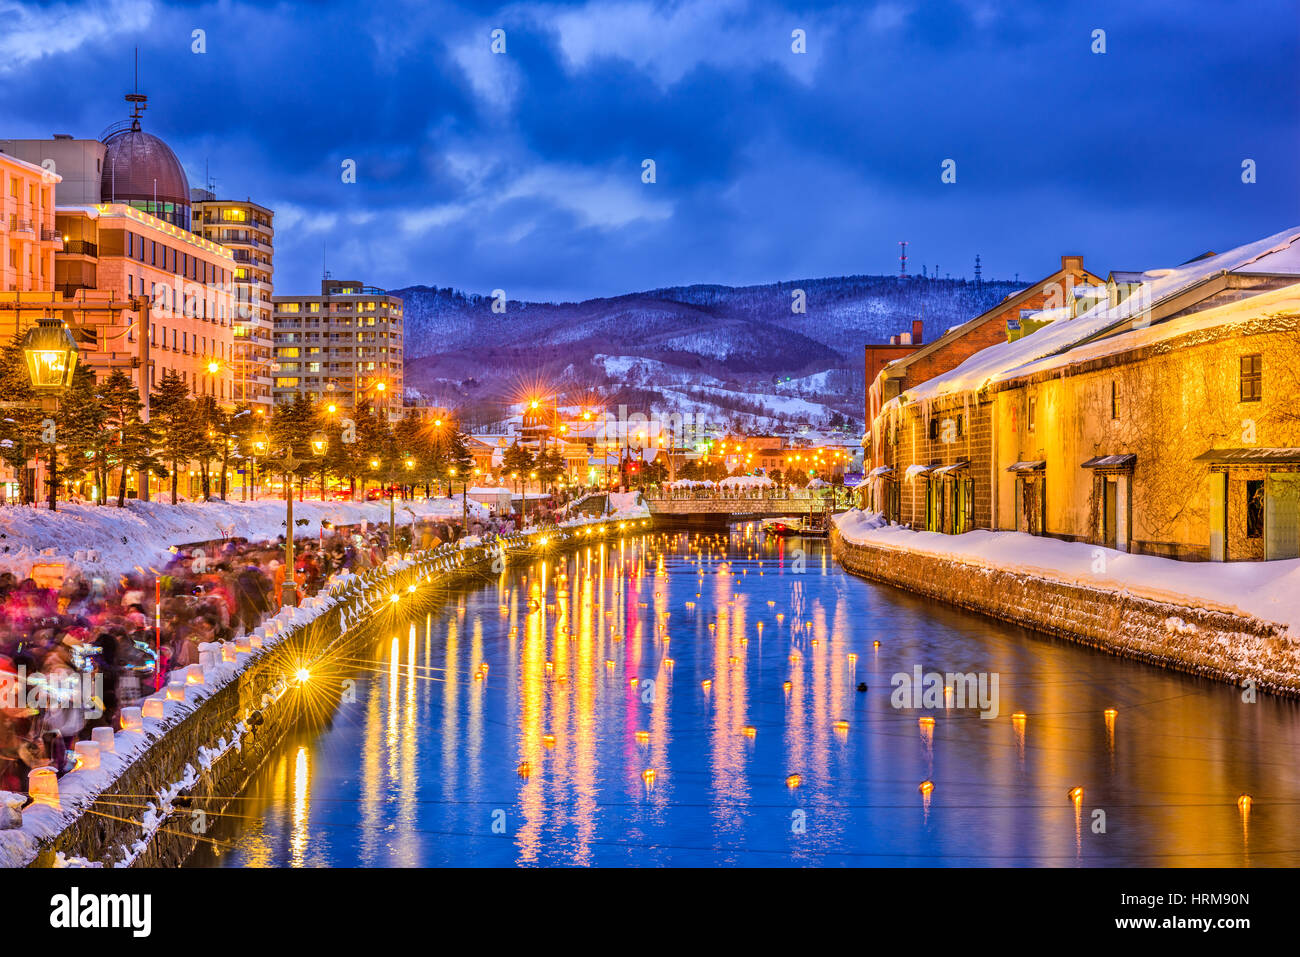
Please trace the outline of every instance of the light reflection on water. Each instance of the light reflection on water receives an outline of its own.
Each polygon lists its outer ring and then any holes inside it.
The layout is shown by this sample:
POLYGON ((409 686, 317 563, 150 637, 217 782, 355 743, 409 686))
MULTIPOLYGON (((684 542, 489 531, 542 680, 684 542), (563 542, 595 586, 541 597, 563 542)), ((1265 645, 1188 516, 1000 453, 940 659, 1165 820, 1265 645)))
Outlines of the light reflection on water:
POLYGON ((397 622, 354 673, 355 700, 340 703, 327 727, 299 731, 281 746, 191 863, 210 866, 621 865, 1294 865, 1300 863, 1299 706, 1267 697, 1247 705, 1231 687, 1166 672, 1040 636, 848 576, 830 561, 823 542, 768 540, 748 526, 725 536, 647 536, 602 544, 547 562, 515 567, 417 621, 397 622), (890 703, 890 675, 917 667, 938 672, 997 672, 1000 716, 988 721, 971 709, 897 710, 890 703), (1255 798, 1246 812, 1236 802, 1243 792, 1255 798))

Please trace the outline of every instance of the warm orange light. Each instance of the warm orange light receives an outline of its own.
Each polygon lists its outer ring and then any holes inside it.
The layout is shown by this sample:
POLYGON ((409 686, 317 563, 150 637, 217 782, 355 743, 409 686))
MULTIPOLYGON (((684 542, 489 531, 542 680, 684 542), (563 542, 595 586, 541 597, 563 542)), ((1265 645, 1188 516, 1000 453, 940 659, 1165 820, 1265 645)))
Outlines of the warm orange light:
POLYGON ((712 682, 709 678, 702 681, 702 689, 707 693, 711 688, 712 682))
POLYGON ((933 782, 927 780, 922 782, 918 787, 918 789, 924 796, 928 798, 935 788, 933 782))
POLYGON ((640 730, 635 733, 635 738, 638 744, 646 745, 650 739, 650 735, 648 731, 640 730))
POLYGON ((753 726, 745 726, 742 730, 742 734, 747 738, 752 739, 756 738, 756 728, 753 726))
POLYGON ((517 768, 517 773, 520 777, 525 778, 529 777, 531 773, 531 765, 527 762, 521 762, 517 768))
POLYGON ((1253 800, 1252 795, 1244 793, 1237 798, 1237 806, 1244 815, 1250 811, 1253 800))
POLYGON ((556 739, 553 734, 547 734, 543 736, 543 743, 546 748, 551 749, 555 748, 556 739))
POLYGON ((1072 802, 1079 804, 1082 802, 1084 794, 1084 789, 1080 785, 1069 789, 1068 795, 1072 802))
POLYGON ((801 776, 796 773, 792 773, 786 779, 786 784, 789 789, 793 789, 798 788, 801 784, 801 776))

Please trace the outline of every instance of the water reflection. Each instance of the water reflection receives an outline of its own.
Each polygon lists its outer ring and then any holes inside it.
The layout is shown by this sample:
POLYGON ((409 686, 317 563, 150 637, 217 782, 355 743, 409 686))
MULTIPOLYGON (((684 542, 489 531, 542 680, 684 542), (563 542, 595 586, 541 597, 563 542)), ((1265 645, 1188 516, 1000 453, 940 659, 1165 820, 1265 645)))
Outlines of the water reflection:
POLYGON ((302 729, 278 750, 193 861, 198 864, 280 866, 789 864, 990 865, 1292 865, 1300 863, 1300 776, 1291 757, 1300 741, 1300 708, 1275 698, 1244 705, 1234 690, 1047 639, 847 576, 828 559, 823 542, 770 540, 752 526, 725 536, 645 535, 598 543, 553 561, 513 566, 418 621, 395 620, 350 675, 357 684, 322 728, 302 729), (945 692, 934 709, 893 708, 890 678, 926 671, 999 674, 998 717, 986 719, 945 692))

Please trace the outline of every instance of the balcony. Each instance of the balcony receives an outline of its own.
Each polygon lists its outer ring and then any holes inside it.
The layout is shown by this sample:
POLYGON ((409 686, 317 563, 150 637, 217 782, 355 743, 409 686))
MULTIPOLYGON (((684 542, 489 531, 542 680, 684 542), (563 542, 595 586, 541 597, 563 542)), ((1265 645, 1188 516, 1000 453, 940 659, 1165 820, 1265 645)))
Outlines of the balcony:
POLYGON ((69 240, 64 243, 63 252, 67 255, 73 255, 97 258, 98 254, 98 248, 96 243, 82 240, 69 240))

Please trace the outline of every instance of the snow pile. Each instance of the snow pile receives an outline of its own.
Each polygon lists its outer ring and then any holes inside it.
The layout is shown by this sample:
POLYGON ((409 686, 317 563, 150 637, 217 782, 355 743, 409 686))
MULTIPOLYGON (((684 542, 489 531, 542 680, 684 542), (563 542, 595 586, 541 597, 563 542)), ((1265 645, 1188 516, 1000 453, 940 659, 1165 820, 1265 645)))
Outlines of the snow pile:
POLYGON ((766 488, 774 485, 773 480, 766 476, 754 475, 740 475, 724 478, 718 482, 718 487, 726 489, 755 488, 766 488))
POLYGON ((622 493, 614 492, 609 493, 609 509, 608 518, 629 519, 649 517, 649 510, 642 500, 640 492, 633 492, 622 493))
POLYGON ((707 479, 703 480, 682 479, 664 484, 666 488, 684 489, 703 488, 715 488, 717 483, 707 479))
MULTIPOLYGON (((1132 554, 1081 542, 1069 542, 1017 532, 976 530, 959 535, 915 531, 885 522, 878 514, 855 509, 834 517, 842 538, 851 543, 924 553, 947 559, 1084 586, 1122 591, 1156 601, 1247 615, 1285 626, 1300 635, 1300 559, 1259 562, 1185 562, 1154 556, 1132 554)), ((1196 627, 1173 617, 1166 621, 1167 631, 1185 634, 1196 627)))
MULTIPOLYGON (((176 545, 241 536, 253 541, 272 540, 284 533, 285 506, 282 501, 184 503, 175 505, 129 500, 124 508, 67 503, 55 511, 27 506, 0 507, 0 569, 25 578, 37 562, 59 562, 90 575, 113 575, 135 568, 159 567, 169 558, 168 549, 176 545)), ((367 521, 373 525, 388 524, 389 502, 293 502, 297 537, 320 535, 322 520, 332 525, 349 525, 367 521)), ((463 505, 459 498, 397 502, 396 524, 410 524, 411 516, 460 519, 463 505)), ((468 505, 471 514, 486 516, 487 509, 471 500, 468 505)))

